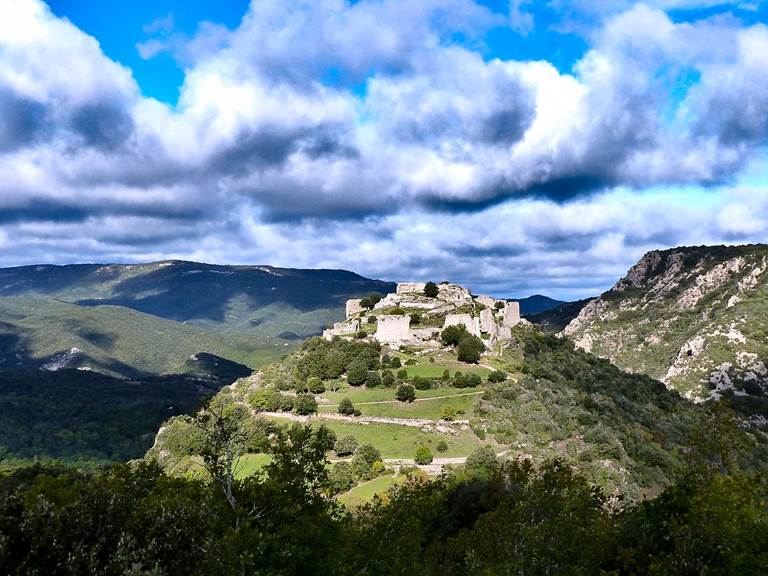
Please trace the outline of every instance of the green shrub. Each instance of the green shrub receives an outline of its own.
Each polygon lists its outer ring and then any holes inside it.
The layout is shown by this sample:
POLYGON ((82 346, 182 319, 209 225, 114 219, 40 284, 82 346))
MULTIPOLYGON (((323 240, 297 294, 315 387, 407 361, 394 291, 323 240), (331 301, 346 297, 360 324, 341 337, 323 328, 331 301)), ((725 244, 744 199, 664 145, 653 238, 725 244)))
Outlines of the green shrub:
POLYGON ((409 358, 405 363, 406 366, 412 366, 417 364, 416 360, 412 358, 409 358))
POLYGON ((313 414, 317 412, 317 402, 313 395, 307 394, 298 394, 295 399, 293 405, 293 409, 296 414, 305 415, 313 414))
POLYGON ((257 411, 275 412, 280 410, 281 397, 282 395, 274 389, 268 388, 270 389, 260 389, 248 395, 248 403, 257 411))
POLYGON ((488 375, 488 381, 493 383, 497 383, 504 382, 507 378, 507 374, 502 371, 497 370, 492 372, 488 375))
POLYGON ((457 410, 454 406, 447 405, 442 408, 441 413, 441 419, 448 421, 453 421, 457 414, 457 410))
POLYGON ((375 477, 374 463, 383 461, 380 452, 372 444, 366 444, 359 447, 355 452, 352 462, 352 467, 356 477, 362 480, 368 480, 375 477))
POLYGON ((334 444, 334 452, 340 457, 351 455, 358 449, 358 441, 354 436, 348 435, 336 440, 334 444))
POLYGON ((381 381, 384 387, 390 387, 394 385, 395 381, 395 377, 390 369, 383 372, 381 381))
POLYGON ((413 402, 416 396, 414 386, 407 384, 403 384, 397 387, 396 394, 396 399, 402 402, 413 402))
POLYGON ((448 346, 457 346, 464 336, 468 335, 465 325, 452 325, 443 329, 440 335, 441 341, 448 346))
POLYGON ((356 359, 347 367, 347 378, 349 385, 356 386, 362 385, 366 381, 368 374, 368 365, 361 359, 356 359))
POLYGON ((366 387, 373 388, 381 386, 382 382, 381 377, 378 371, 368 371, 365 382, 366 387))
POLYGON ((378 302, 382 300, 382 295, 375 293, 373 293, 361 299, 360 304, 363 308, 368 309, 372 309, 378 302))
POLYGON ((407 371, 405 368, 403 368, 399 370, 397 374, 397 377, 402 380, 407 379, 408 376, 407 371))
POLYGON ((280 411, 289 412, 293 410, 294 406, 294 397, 287 395, 280 394, 280 402, 279 409, 280 411))
POLYGON ((439 293, 439 288, 434 282, 430 281, 425 284, 424 295, 431 298, 437 297, 439 293))
POLYGON ((436 448, 438 452, 443 453, 447 451, 449 447, 447 442, 445 440, 441 440, 437 443, 436 448))
POLYGON ((433 384, 431 379, 419 376, 417 376, 412 379, 412 383, 415 388, 419 390, 428 390, 432 388, 433 384))
POLYGON ((377 321, 376 316, 372 315, 367 318, 368 325, 369 324, 375 324, 377 321))
POLYGON ((404 309, 398 306, 396 307, 395 307, 390 310, 390 314, 395 315, 399 315, 401 316, 406 314, 404 313, 406 313, 404 309))
POLYGON ((431 452, 427 446, 422 444, 417 447, 415 454, 414 460, 416 464, 423 465, 430 464, 433 460, 433 456, 431 452))
POLYGON ((339 494, 348 491, 355 483, 355 477, 353 468, 349 462, 337 462, 330 469, 328 478, 331 490, 334 494, 339 494))
POLYGON ((326 389, 324 384, 320 378, 316 377, 311 377, 307 382, 307 388, 311 393, 316 394, 322 394, 326 389))
POLYGON ((397 356, 393 356, 390 362, 390 367, 393 368, 399 368, 402 366, 401 359, 397 356))
POLYGON ((365 339, 367 337, 367 333, 365 331, 361 330, 355 334, 355 338, 359 340, 365 339))
POLYGON ((410 320, 409 324, 412 326, 421 324, 422 320, 421 314, 417 313, 412 313, 410 316, 410 320))
POLYGON ((337 411, 340 414, 348 416, 352 416, 355 412, 355 408, 352 402, 349 398, 345 397, 340 402, 337 411))
POLYGON ((467 363, 478 363, 482 354, 486 348, 482 340, 470 334, 466 334, 461 339, 457 347, 457 356, 460 361, 467 363))
POLYGON ((493 449, 489 447, 482 447, 477 450, 468 456, 464 467, 471 476, 482 478, 491 478, 500 470, 500 463, 493 449))

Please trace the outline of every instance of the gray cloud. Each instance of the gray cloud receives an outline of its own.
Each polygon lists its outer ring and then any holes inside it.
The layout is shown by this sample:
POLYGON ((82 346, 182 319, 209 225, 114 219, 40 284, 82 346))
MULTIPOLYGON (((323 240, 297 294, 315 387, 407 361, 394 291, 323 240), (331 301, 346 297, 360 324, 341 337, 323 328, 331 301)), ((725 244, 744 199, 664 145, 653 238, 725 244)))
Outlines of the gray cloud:
MULTIPOLYGON (((610 284, 643 250, 672 244, 761 239, 768 230, 766 206, 753 199, 762 189, 733 196, 726 187, 760 159, 768 130, 767 68, 768 28, 747 27, 732 19, 677 24, 660 10, 624 2, 590 37, 591 48, 570 74, 547 63, 483 58, 476 44, 455 42, 459 36, 481 43, 486 31, 499 24, 497 16, 470 0, 362 1, 354 3, 256 0, 236 31, 206 24, 192 40, 177 37, 167 21, 148 31, 185 61, 186 76, 178 106, 173 107, 142 97, 129 71, 106 58, 96 42, 34 0, 17 3, 19 13, 0 5, 0 173, 0 247, 6 264, 49 260, 139 260, 168 257, 347 268, 388 279, 450 279, 468 283, 474 289, 516 296, 531 290, 576 297, 610 284), (719 200, 684 210, 658 190, 681 184, 719 200), (21 29, 30 20, 45 31, 46 43, 21 29)), ((522 12, 521 31, 530 23, 522 12)))

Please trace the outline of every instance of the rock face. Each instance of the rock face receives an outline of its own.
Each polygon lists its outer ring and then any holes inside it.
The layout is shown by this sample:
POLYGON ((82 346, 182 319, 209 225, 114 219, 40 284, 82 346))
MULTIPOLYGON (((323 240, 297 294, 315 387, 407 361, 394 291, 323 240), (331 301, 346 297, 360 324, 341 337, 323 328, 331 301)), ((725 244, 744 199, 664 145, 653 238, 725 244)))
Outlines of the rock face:
POLYGON ((745 404, 768 393, 768 378, 764 363, 768 357, 768 341, 764 327, 768 321, 768 245, 681 248, 648 253, 609 291, 587 304, 562 332, 574 340, 577 346, 609 359, 621 368, 650 375, 693 399, 719 398, 728 395, 745 404))

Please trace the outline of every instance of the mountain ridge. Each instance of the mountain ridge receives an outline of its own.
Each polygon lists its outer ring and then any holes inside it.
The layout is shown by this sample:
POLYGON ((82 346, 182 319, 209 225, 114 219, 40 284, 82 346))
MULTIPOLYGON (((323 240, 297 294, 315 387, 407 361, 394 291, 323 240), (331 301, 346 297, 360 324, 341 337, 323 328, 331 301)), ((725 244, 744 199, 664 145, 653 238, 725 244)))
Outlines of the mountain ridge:
POLYGON ((763 327, 768 319, 768 246, 763 244, 737 246, 690 246, 648 252, 609 290, 587 304, 562 332, 581 348, 608 359, 620 367, 635 372, 643 372, 666 383, 690 398, 698 400, 726 397, 749 413, 765 413, 764 397, 768 389, 768 348, 763 327))

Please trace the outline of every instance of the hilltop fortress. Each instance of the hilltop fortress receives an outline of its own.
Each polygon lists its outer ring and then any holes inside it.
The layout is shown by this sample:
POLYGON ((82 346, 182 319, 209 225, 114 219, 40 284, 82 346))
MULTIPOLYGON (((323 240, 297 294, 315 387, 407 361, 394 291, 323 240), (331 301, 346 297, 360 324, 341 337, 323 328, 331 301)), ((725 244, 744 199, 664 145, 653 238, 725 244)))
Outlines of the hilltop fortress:
POLYGON ((377 301, 369 299, 351 299, 346 302, 346 319, 323 332, 323 337, 330 340, 335 337, 370 337, 392 347, 411 345, 430 347, 439 347, 440 332, 446 327, 454 325, 463 325, 469 333, 481 338, 489 349, 496 343, 511 339, 511 328, 521 322, 519 303, 500 300, 487 296, 474 296, 465 288, 455 284, 445 283, 437 285, 437 293, 433 297, 425 294, 426 283, 398 283, 395 291, 377 301))

